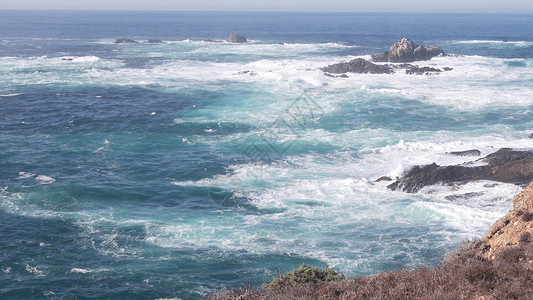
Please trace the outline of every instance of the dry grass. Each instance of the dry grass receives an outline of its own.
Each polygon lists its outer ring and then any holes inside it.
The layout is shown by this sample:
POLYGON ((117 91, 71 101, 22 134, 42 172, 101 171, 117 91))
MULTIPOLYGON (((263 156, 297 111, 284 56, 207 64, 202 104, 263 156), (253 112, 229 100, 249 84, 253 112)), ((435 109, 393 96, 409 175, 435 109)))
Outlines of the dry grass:
POLYGON ((272 281, 285 282, 277 286, 267 285, 262 289, 256 290, 248 287, 225 291, 209 296, 208 300, 265 299, 273 300, 290 299, 429 299, 533 299, 533 266, 529 261, 533 260, 533 244, 528 239, 528 243, 510 247, 498 253, 493 260, 487 259, 481 255, 485 248, 485 244, 480 241, 467 241, 448 255, 443 263, 432 268, 418 268, 414 270, 406 270, 394 271, 371 276, 346 279, 338 281, 316 280, 324 277, 325 272, 332 276, 331 271, 324 271, 314 268, 307 267, 305 272, 293 272, 277 278, 272 281), (302 274, 313 274, 312 279, 299 281, 302 274))

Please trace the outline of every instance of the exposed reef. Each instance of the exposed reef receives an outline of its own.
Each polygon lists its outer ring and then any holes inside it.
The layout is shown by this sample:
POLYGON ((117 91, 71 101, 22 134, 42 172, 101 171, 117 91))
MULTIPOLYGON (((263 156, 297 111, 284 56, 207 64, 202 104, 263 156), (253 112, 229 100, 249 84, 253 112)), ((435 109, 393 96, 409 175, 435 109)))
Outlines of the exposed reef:
POLYGON ((119 38, 114 41, 115 44, 132 43, 138 43, 137 41, 127 38, 119 38))
POLYGON ((347 62, 339 63, 324 67, 321 70, 327 73, 333 74, 354 73, 359 73, 382 74, 389 74, 393 72, 391 67, 387 65, 379 65, 360 58, 358 58, 347 62))
POLYGON ((496 152, 485 157, 472 162, 460 165, 444 166, 440 166, 435 163, 423 166, 416 166, 388 187, 393 190, 398 190, 410 193, 414 193, 426 186, 438 184, 461 184, 478 180, 489 180, 507 183, 511 183, 524 186, 533 180, 533 153, 529 151, 516 151, 509 148, 502 148, 496 152))
POLYGON ((438 55, 444 54, 443 50, 436 47, 430 46, 425 47, 418 45, 404 37, 401 41, 391 46, 389 51, 381 54, 372 55, 372 62, 361 58, 357 58, 350 61, 330 65, 320 69, 328 75, 335 74, 355 73, 364 74, 391 74, 396 72, 396 70, 405 70, 405 73, 411 75, 435 75, 445 71, 450 71, 453 69, 448 67, 441 69, 433 67, 408 64, 405 62, 423 61, 428 60, 438 55), (373 62, 389 62, 396 63, 400 62, 403 64, 377 64, 373 62))

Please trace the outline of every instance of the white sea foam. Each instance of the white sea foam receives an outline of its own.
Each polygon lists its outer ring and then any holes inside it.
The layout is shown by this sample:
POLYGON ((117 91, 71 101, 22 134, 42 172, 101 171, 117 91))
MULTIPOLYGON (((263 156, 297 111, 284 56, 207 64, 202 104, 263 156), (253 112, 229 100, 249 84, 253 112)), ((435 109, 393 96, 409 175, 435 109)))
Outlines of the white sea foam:
POLYGON ((24 179, 29 178, 35 176, 35 174, 27 172, 20 172, 18 173, 19 177, 18 178, 20 179, 24 179))
POLYGON ((41 270, 39 270, 37 266, 31 266, 27 264, 25 266, 25 270, 29 273, 35 275, 39 277, 45 276, 45 272, 41 270))
POLYGON ((74 268, 72 268, 71 271, 71 273, 81 273, 83 274, 90 273, 93 271, 90 269, 74 268))
POLYGON ((39 175, 34 179, 40 184, 50 184, 56 181, 55 180, 55 179, 49 176, 43 175, 39 175))

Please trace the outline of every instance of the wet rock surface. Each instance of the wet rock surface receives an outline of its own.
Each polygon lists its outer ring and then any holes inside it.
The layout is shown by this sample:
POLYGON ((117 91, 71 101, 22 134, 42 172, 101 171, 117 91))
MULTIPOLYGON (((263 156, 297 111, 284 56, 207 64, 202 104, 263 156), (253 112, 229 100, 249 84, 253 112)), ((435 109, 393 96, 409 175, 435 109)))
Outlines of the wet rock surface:
POLYGON ((384 74, 388 74, 392 73, 391 67, 387 65, 381 65, 375 64, 364 59, 359 58, 346 62, 330 65, 323 68, 321 70, 327 73, 333 74, 354 73, 384 74))
POLYGON ((509 148, 502 148, 496 152, 473 162, 477 163, 477 166, 468 166, 468 164, 447 166, 440 166, 435 163, 423 166, 416 166, 409 171, 403 176, 387 187, 393 190, 397 190, 411 193, 415 193, 424 187, 437 184, 463 184, 471 181, 482 180, 489 180, 507 183, 511 183, 524 186, 533 180, 533 153, 529 151, 516 151, 509 148))

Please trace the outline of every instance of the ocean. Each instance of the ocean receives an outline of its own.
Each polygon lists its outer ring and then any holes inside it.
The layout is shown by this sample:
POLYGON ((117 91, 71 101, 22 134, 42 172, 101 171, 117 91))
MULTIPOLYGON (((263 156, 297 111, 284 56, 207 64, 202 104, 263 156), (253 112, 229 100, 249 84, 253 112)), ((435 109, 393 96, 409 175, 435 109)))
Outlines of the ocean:
POLYGON ((389 270, 436 264, 464 239, 483 236, 494 222, 512 208, 512 196, 521 190, 518 186, 480 181, 454 187, 432 185, 413 195, 387 189, 388 182, 375 182, 380 176, 398 177, 415 165, 434 163, 447 165, 463 163, 477 158, 454 156, 446 152, 479 149, 484 156, 505 147, 531 150, 533 126, 533 15, 475 14, 293 13, 0 11, 0 299, 152 299, 162 297, 201 299, 211 293, 238 285, 262 286, 278 272, 285 273, 304 263, 322 268, 328 266, 348 276, 367 275, 389 270), (416 64, 454 70, 437 75, 408 75, 403 72, 388 75, 350 74, 348 78, 328 78, 319 67, 383 52, 404 36, 419 44, 440 46, 447 55, 416 64), (163 44, 115 44, 113 40, 124 37, 136 40, 161 39, 163 44), (245 45, 223 42, 232 33, 242 34, 251 41, 245 45))

